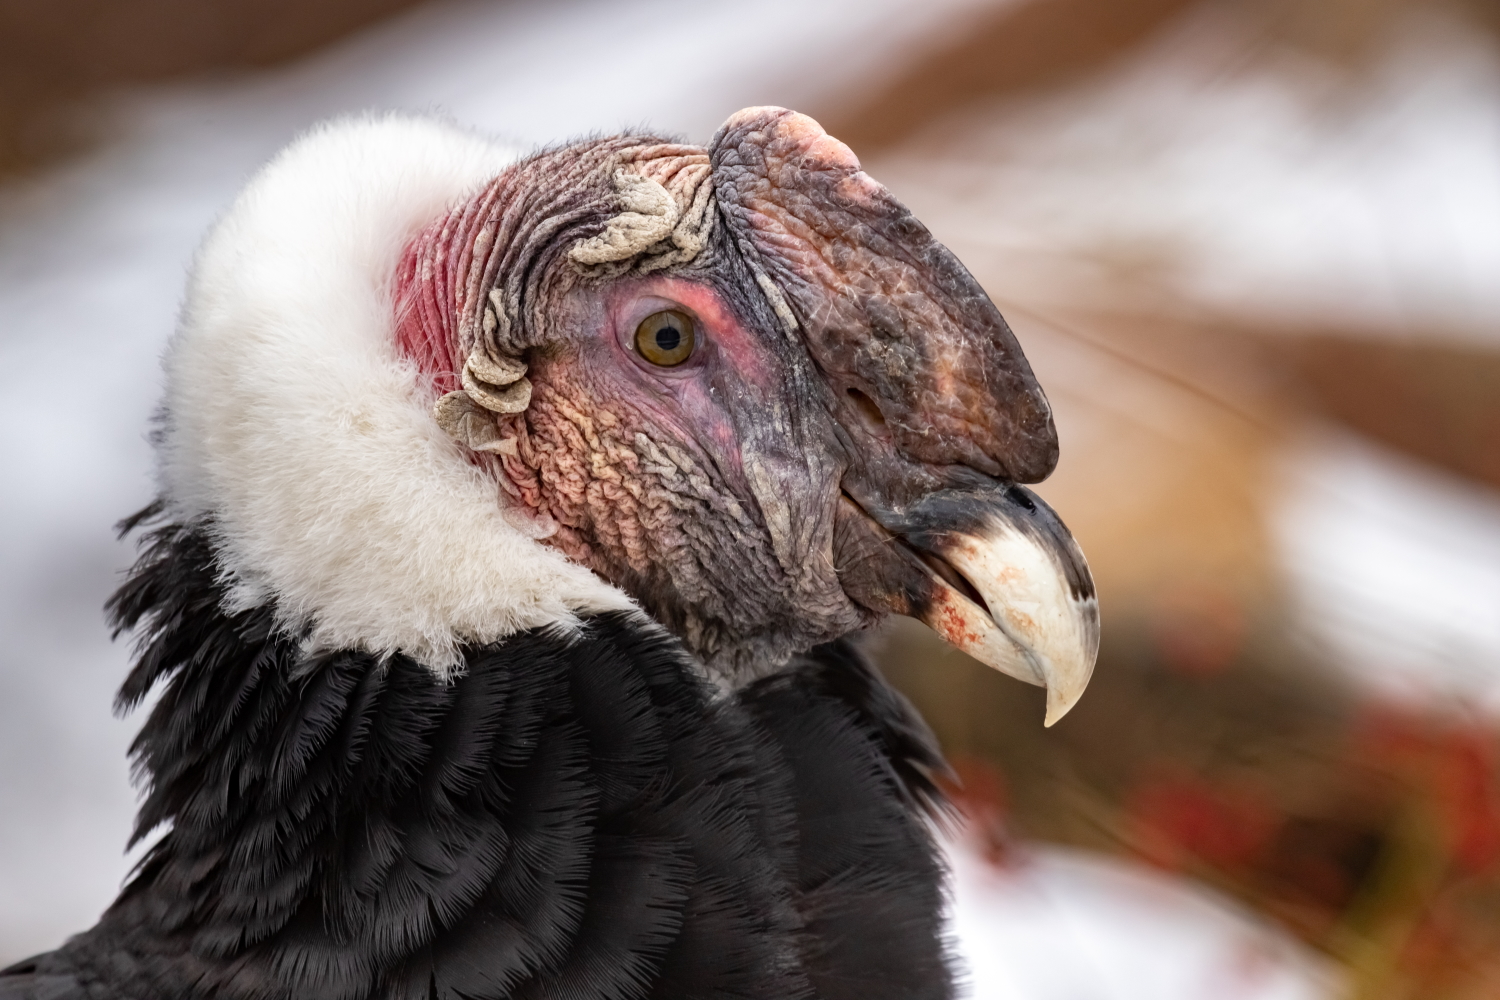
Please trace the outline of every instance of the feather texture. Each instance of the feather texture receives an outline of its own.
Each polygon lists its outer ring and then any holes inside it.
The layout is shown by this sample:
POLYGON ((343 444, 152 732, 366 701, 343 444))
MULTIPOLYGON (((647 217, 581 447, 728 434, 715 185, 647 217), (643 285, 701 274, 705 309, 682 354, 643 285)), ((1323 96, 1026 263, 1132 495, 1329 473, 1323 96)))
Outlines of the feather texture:
POLYGON ((226 998, 554 998, 560 1000, 710 997, 946 998, 952 990, 940 928, 941 869, 923 812, 941 802, 928 776, 942 764, 921 722, 845 642, 819 648, 784 672, 717 701, 677 639, 635 612, 586 616, 582 630, 530 629, 499 643, 465 648, 463 672, 446 682, 408 656, 321 650, 280 630, 270 606, 229 611, 209 532, 173 523, 155 530, 133 575, 110 603, 116 625, 138 630, 140 655, 119 696, 124 707, 163 687, 132 751, 145 792, 135 837, 166 827, 101 923, 55 951, 0 972, 0 1000, 226 998))

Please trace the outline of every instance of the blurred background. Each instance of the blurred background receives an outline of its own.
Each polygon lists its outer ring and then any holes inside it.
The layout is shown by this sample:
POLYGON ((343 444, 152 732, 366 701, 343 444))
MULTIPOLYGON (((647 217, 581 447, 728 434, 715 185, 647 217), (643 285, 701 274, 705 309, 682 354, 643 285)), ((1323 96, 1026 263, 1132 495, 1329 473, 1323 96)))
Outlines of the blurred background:
POLYGON ((1091 691, 1067 720, 1044 731, 1041 695, 942 647, 922 626, 899 621, 872 642, 886 672, 923 710, 955 763, 966 820, 952 831, 954 927, 978 1000, 1237 1000, 1241 998, 1496 998, 1500 986, 1500 5, 1493 0, 575 0, 0 0, 0 788, 0 964, 45 948, 94 921, 133 860, 121 855, 134 806, 125 753, 136 722, 109 714, 129 648, 110 643, 99 608, 132 556, 109 527, 152 496, 147 422, 159 390, 158 361, 197 239, 255 168, 308 124, 344 112, 393 107, 435 113, 527 145, 639 124, 702 141, 737 107, 781 103, 816 117, 968 264, 1012 323, 1055 407, 1064 452, 1057 474, 1039 489, 1080 538, 1100 585, 1105 641, 1091 691))

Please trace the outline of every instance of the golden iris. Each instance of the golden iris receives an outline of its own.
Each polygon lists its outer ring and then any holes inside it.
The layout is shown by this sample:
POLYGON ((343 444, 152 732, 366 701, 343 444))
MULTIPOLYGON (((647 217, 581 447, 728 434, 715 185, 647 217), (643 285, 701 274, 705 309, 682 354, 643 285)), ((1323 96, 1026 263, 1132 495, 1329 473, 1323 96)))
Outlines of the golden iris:
POLYGON ((695 344, 694 321, 686 314, 677 310, 663 310, 646 317, 638 326, 635 337, 635 348, 641 356, 653 364, 664 367, 670 367, 682 364, 692 355, 695 344))

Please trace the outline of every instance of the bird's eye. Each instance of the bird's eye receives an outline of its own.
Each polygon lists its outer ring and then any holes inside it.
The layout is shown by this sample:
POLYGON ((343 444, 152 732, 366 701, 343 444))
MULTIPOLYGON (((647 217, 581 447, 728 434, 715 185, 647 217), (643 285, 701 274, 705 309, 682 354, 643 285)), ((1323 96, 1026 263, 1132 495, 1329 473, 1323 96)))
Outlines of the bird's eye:
POLYGON ((677 310, 664 310, 653 314, 642 320, 636 330, 635 341, 636 350, 645 359, 655 365, 669 367, 680 365, 692 355, 695 344, 694 321, 686 314, 677 310))

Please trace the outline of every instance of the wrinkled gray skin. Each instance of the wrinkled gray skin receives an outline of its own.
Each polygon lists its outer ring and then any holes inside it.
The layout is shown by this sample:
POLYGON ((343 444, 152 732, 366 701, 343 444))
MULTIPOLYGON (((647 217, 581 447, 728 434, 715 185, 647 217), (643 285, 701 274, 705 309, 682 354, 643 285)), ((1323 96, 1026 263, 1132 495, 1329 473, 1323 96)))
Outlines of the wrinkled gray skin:
MULTIPOLYGON (((802 649, 870 625, 884 612, 918 614, 934 594, 934 560, 895 540, 906 509, 935 490, 960 487, 978 508, 1014 483, 1042 480, 1056 464, 1057 442, 1047 402, 1005 321, 965 268, 837 142, 804 115, 760 107, 732 116, 706 150, 716 204, 708 244, 690 260, 660 267, 671 241, 619 262, 580 264, 568 254, 622 211, 616 176, 620 168, 670 178, 675 165, 704 163, 703 151, 647 137, 617 137, 550 151, 516 166, 494 184, 480 210, 464 209, 487 233, 432 280, 448 283, 455 312, 454 372, 477 341, 496 356, 525 360, 533 394, 525 412, 498 418, 500 434, 516 446, 493 463, 515 517, 529 519, 548 540, 633 595, 730 684, 764 673, 802 649), (657 369, 632 349, 635 323, 660 308, 682 308, 697 320, 698 349, 681 368, 657 369), (487 335, 479 319, 494 287, 506 309, 487 335)), ((456 214, 447 229, 468 237, 456 214)))

